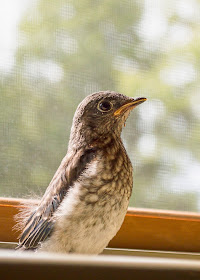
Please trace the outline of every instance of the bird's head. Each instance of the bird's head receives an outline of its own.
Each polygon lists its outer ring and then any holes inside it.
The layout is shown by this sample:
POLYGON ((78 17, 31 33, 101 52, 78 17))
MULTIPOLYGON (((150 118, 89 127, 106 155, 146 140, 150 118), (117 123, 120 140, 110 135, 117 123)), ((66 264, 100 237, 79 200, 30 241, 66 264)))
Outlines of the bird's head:
POLYGON ((125 122, 129 115, 130 111, 138 105, 147 100, 143 97, 134 99, 134 98, 126 96, 122 94, 110 91, 103 91, 101 92, 97 92, 87 96, 79 105, 76 111, 74 116, 70 139, 71 145, 74 141, 80 141, 84 140, 88 143, 93 139, 104 138, 109 135, 118 135, 120 136, 122 128, 125 122))

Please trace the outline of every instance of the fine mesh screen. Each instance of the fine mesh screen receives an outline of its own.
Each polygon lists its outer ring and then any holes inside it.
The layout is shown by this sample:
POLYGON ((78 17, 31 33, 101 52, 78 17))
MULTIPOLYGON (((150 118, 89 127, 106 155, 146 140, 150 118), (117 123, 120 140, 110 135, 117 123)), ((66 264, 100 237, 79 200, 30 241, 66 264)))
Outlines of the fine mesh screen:
POLYGON ((63 0, 52 1, 46 0, 9 0, 0 2, 0 148, 1 152, 0 163, 0 196, 25 197, 31 193, 39 194, 43 193, 66 152, 72 118, 77 105, 86 95, 99 90, 114 90, 130 96, 145 96, 149 100, 132 112, 123 133, 123 140, 134 167, 134 188, 130 206, 196 211, 200 211, 200 92, 199 69, 200 65, 200 0, 160 0, 133 1, 63 0))

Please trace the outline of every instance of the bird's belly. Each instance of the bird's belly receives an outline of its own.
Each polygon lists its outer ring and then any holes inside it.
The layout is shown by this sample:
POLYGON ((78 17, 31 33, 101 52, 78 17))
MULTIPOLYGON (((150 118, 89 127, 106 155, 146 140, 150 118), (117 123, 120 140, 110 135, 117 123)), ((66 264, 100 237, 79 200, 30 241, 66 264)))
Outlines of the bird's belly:
MULTIPOLYGON (((57 223, 50 239, 44 243, 41 249, 46 251, 78 253, 89 254, 100 254, 109 242, 116 234, 120 227, 124 219, 128 205, 128 199, 120 195, 115 197, 114 204, 108 198, 106 204, 102 205, 100 200, 94 203, 86 203, 85 200, 74 204, 73 206, 66 202, 60 209, 60 216, 57 220, 57 223)), ((68 195, 69 199, 68 202, 77 201, 77 197, 73 199, 69 197, 76 194, 76 193, 68 195)))
MULTIPOLYGON (((74 238, 72 242, 72 246, 71 251, 88 254, 98 254, 102 252, 104 248, 108 245, 109 241, 114 237, 120 228, 127 210, 127 204, 125 200, 120 210, 110 209, 110 207, 105 207, 104 211, 100 211, 98 215, 98 209, 93 208, 93 212, 91 213, 89 217, 85 216, 84 219, 82 216, 82 222, 78 224, 78 229, 77 233, 78 239, 74 238)), ((76 226, 75 226, 77 231, 77 224, 76 226)))

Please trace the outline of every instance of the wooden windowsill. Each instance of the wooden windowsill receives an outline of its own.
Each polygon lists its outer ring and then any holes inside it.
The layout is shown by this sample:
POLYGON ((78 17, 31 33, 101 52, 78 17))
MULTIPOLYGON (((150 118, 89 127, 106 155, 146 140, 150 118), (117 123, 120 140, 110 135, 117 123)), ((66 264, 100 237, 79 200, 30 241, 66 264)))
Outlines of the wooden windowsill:
POLYGON ((41 280, 46 279, 51 280, 59 279, 78 280, 91 279, 100 280, 113 279, 117 280, 126 279, 138 279, 142 280, 149 279, 175 280, 180 279, 199 279, 200 271, 200 260, 177 259, 142 257, 112 256, 91 256, 87 255, 40 253, 34 254, 30 252, 15 252, 7 250, 0 250, 0 271, 1 279, 21 279, 19 280, 34 279, 41 280))
MULTIPOLYGON (((126 248, 131 249, 171 251, 200 252, 200 214, 197 213, 185 212, 168 211, 148 209, 129 208, 123 224, 119 232, 109 244, 109 247, 114 248, 126 248)), ((4 198, 0 198, 0 222, 1 226, 0 231, 0 241, 5 242, 16 242, 19 232, 13 231, 12 229, 15 223, 13 217, 19 211, 22 206, 20 204, 25 201, 21 199, 4 198)), ((37 201, 30 201, 30 204, 37 203, 37 201)))

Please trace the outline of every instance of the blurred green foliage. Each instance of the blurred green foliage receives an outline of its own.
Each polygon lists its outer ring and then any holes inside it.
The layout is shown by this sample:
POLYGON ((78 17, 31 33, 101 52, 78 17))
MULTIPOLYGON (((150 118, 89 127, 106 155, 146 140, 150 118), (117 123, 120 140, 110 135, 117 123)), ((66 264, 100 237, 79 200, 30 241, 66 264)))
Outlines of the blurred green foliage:
POLYGON ((73 114, 80 101, 91 92, 110 89, 132 96, 145 96, 149 101, 139 107, 131 114, 123 133, 124 142, 134 166, 134 187, 130 206, 180 210, 198 211, 200 207, 200 150, 199 146, 200 126, 200 96, 199 92, 200 84, 198 77, 200 66, 200 19, 194 16, 196 8, 200 9, 200 2, 190 2, 194 14, 187 14, 183 7, 191 1, 176 1, 172 2, 163 0, 148 6, 149 1, 83 0, 60 0, 54 1, 41 0, 35 1, 22 17, 18 29, 18 44, 15 55, 15 64, 11 72, 0 72, 0 114, 1 128, 0 148, 1 152, 0 195, 18 197, 25 196, 30 193, 42 194, 46 188, 66 151, 73 114), (151 21, 154 16, 162 19, 154 26, 151 21))

